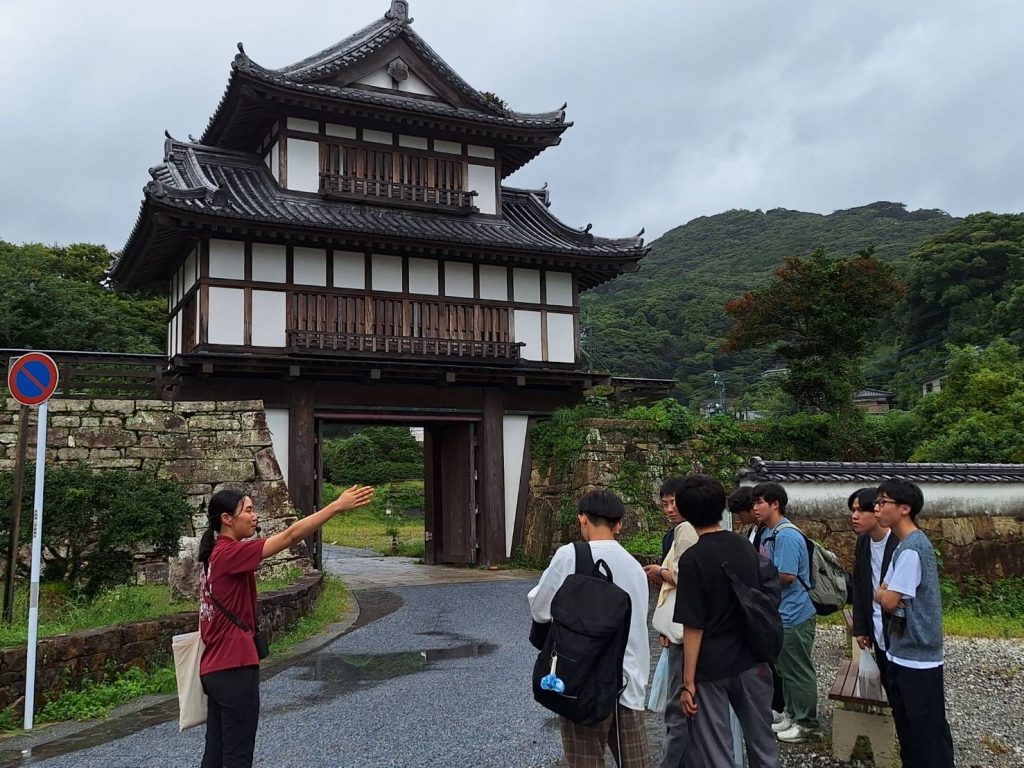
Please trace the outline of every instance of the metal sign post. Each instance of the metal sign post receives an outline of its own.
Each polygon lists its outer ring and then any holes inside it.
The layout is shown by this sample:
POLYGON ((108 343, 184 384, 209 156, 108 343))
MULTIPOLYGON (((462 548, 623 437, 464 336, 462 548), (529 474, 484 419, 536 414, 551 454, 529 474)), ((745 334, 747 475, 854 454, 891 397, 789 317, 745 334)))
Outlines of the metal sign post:
POLYGON ((28 406, 38 406, 33 527, 26 671, 26 684, 24 714, 24 730, 31 730, 34 722, 35 688, 41 560, 41 537, 42 533, 47 429, 47 401, 56 390, 59 376, 56 364, 47 354, 32 352, 10 361, 7 383, 12 395, 20 404, 28 406))
POLYGON ((41 545, 47 428, 47 404, 45 400, 39 407, 37 430, 37 442, 35 476, 34 507, 31 565, 29 611, 26 670, 26 683, 24 717, 24 730, 33 729, 38 624, 41 560, 41 545))

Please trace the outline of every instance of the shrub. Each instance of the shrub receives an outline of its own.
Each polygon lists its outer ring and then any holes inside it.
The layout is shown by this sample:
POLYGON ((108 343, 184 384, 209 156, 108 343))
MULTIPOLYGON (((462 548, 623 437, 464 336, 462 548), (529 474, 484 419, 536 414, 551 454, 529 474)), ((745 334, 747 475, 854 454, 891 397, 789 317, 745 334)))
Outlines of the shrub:
MULTIPOLYGON (((42 536, 44 581, 64 581, 72 591, 90 596, 127 581, 131 576, 134 553, 143 547, 157 555, 170 555, 176 551, 178 540, 190 518, 191 511, 178 484, 146 473, 119 471, 93 472, 86 464, 47 468, 44 492, 44 520, 42 536)), ((0 508, 10 508, 13 476, 9 473, 0 473, 0 508)), ((31 512, 24 513, 19 539, 24 543, 31 541, 31 512)), ((26 482, 23 510, 32 510, 34 489, 26 482)), ((11 520, 6 516, 0 520, 0 534, 9 534, 11 520)), ((26 477, 32 477, 33 468, 26 466, 26 477)))
POLYGON ((325 478, 332 483, 346 487, 355 483, 377 485, 394 481, 422 479, 424 470, 422 445, 403 427, 370 427, 349 438, 327 440, 324 452, 325 478))

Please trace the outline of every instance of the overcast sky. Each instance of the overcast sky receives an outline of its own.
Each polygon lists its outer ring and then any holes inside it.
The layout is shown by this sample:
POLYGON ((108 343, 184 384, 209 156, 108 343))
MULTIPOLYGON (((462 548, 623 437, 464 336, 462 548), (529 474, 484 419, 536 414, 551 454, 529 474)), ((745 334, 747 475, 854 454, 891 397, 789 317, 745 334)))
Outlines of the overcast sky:
MULTIPOLYGON (((1018 0, 832 1, 808 0, 411 0, 416 31, 474 87, 495 92, 518 111, 544 111, 568 102, 569 128, 561 146, 550 149, 505 182, 525 187, 550 182, 554 212, 573 227, 593 222, 595 235, 626 236, 646 227, 648 240, 695 217, 735 208, 786 208, 825 213, 882 199, 963 215, 981 210, 1024 211, 1024 4, 1018 0)), ((135 221, 149 167, 161 162, 164 129, 178 138, 201 135, 226 85, 237 40, 263 66, 279 67, 321 50, 384 14, 390 0, 180 1, 170 2, 0 0, 0 239, 16 242, 98 242, 120 249, 135 221)))

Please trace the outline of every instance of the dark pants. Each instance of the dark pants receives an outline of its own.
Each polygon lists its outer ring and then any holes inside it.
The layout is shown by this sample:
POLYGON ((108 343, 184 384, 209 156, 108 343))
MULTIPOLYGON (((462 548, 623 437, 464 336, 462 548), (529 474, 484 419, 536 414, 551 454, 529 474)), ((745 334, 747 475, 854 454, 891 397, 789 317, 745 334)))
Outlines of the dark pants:
POLYGON ((903 768, 954 768, 953 747, 949 726, 945 714, 943 666, 927 669, 912 669, 890 661, 887 668, 888 691, 898 738, 903 768))
POLYGON ((201 768, 251 768, 260 709, 259 683, 260 675, 259 667, 252 666, 225 670, 202 675, 200 679, 208 698, 208 712, 205 749, 201 768))
POLYGON ((773 694, 771 707, 773 711, 781 713, 785 712, 785 705, 782 679, 775 666, 774 662, 768 662, 773 678, 773 694))

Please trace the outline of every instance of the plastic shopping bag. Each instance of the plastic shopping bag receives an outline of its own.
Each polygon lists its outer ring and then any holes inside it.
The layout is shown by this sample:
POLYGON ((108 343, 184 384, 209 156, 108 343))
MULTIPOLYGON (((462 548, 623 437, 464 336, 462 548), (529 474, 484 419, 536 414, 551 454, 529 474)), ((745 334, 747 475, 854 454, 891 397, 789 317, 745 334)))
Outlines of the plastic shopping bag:
POLYGON ((172 653, 174 658, 179 702, 179 732, 207 722, 207 698, 200 680, 200 666, 204 645, 198 631, 172 637, 172 653))
POLYGON ((884 700, 885 696, 881 685, 880 672, 873 654, 868 650, 863 650, 859 655, 859 663, 858 676, 855 695, 865 699, 884 700))
POLYGON ((668 649, 664 648, 655 669, 652 681, 650 694, 647 703, 647 709, 653 712, 663 713, 665 711, 669 689, 670 675, 668 649))

